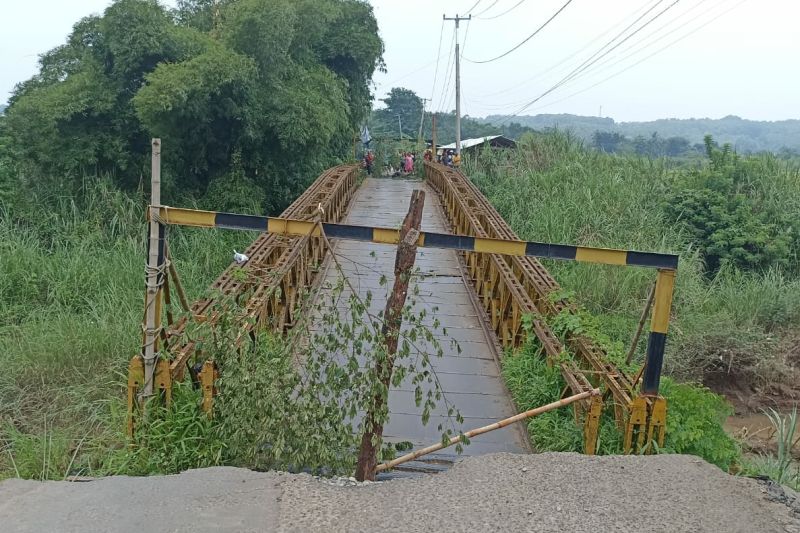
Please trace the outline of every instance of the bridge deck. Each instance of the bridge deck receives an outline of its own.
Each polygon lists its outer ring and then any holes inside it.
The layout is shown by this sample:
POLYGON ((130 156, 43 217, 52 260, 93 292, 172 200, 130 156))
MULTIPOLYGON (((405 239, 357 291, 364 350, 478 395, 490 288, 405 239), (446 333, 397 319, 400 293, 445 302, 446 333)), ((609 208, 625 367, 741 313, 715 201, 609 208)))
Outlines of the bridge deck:
MULTIPOLYGON (((390 420, 384 432, 387 441, 411 441, 416 447, 437 442, 442 436, 436 427, 441 423, 466 431, 515 414, 515 409, 501 377, 491 344, 495 340, 487 337, 480 320, 458 266, 456 251, 426 248, 418 250, 416 264, 424 276, 417 282, 420 292, 415 309, 439 307, 435 315, 447 330, 447 337, 457 341, 462 350, 460 354, 447 342, 441 342, 444 353, 442 357, 432 357, 432 363, 448 401, 459 410, 465 421, 460 428, 455 419, 447 420, 445 402, 440 401, 427 426, 422 426, 420 417, 421 409, 415 406, 413 385, 406 383, 391 390, 389 398, 390 420)), ((355 195, 346 224, 398 227, 406 214, 412 190, 422 187, 426 192, 422 224, 423 231, 448 232, 438 196, 422 182, 368 178, 355 195)), ((393 278, 393 269, 396 246, 342 240, 334 245, 337 258, 352 285, 363 296, 372 291, 374 311, 384 309, 393 278), (379 281, 382 273, 390 281, 382 287, 379 281)), ((528 452, 523 425, 516 424, 476 438, 463 452, 470 455, 503 451, 512 452, 528 452)), ((333 283, 338 275, 335 268, 329 268, 325 281, 333 283)))

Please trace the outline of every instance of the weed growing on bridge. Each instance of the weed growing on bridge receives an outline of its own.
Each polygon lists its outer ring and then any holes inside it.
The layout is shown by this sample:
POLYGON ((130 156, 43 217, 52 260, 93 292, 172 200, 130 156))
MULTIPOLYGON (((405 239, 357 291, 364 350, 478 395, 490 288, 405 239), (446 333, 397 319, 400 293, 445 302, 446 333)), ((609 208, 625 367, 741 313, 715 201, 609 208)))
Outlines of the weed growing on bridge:
MULTIPOLYGON (((263 331, 252 337, 245 331, 255 331, 255 319, 248 319, 246 310, 233 300, 220 297, 211 314, 217 316, 212 327, 210 321, 199 323, 185 334, 196 342, 199 354, 214 361, 220 372, 212 419, 199 410, 200 394, 189 384, 177 383, 172 407, 151 409, 149 418, 138 430, 134 448, 122 448, 103 464, 104 472, 142 474, 179 472, 188 468, 225 464, 254 468, 312 472, 324 475, 352 473, 363 424, 362 416, 377 394, 386 397, 389 391, 381 386, 376 373, 382 359, 387 356, 382 335, 383 311, 375 311, 371 290, 362 296, 340 274, 333 283, 324 288, 316 302, 308 294, 300 299, 294 326, 283 338, 263 331)), ((444 440, 457 432, 451 421, 463 422, 456 408, 444 397, 431 359, 443 353, 439 338, 446 338, 446 331, 427 310, 415 310, 417 284, 413 284, 412 296, 403 310, 403 322, 391 386, 413 391, 422 425, 435 416, 444 440)), ((381 459, 391 459, 401 444, 383 447, 381 459)), ((388 411, 378 415, 379 423, 388 422, 388 411)))

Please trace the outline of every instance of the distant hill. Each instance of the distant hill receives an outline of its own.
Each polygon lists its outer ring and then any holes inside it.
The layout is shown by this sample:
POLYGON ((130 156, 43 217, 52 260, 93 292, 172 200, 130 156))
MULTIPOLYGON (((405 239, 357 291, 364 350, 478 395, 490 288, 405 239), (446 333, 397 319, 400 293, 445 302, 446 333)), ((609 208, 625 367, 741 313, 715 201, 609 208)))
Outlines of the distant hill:
MULTIPOLYGON (((555 127, 571 131, 580 137, 590 141, 595 131, 615 132, 630 138, 641 136, 650 137, 655 131, 661 137, 684 137, 692 144, 702 142, 705 134, 711 134, 718 143, 731 143, 740 152, 768 151, 778 151, 784 147, 800 151, 800 120, 766 121, 756 121, 743 119, 737 116, 727 116, 721 119, 662 119, 644 122, 615 122, 612 118, 608 118, 562 114, 542 114, 533 116, 516 116, 510 121, 538 130, 555 127)), ((483 119, 486 123, 497 124, 504 119, 505 115, 491 115, 483 119)))

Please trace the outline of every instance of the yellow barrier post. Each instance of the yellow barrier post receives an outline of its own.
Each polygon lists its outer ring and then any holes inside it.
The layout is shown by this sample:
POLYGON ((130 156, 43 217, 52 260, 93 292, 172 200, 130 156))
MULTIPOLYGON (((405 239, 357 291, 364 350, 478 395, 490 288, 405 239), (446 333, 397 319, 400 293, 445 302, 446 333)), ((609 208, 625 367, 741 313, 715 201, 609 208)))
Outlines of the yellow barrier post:
POLYGON ((641 390, 642 394, 650 396, 657 396, 658 394, 671 309, 676 272, 672 270, 660 269, 658 273, 650 331, 647 348, 643 381, 641 390))

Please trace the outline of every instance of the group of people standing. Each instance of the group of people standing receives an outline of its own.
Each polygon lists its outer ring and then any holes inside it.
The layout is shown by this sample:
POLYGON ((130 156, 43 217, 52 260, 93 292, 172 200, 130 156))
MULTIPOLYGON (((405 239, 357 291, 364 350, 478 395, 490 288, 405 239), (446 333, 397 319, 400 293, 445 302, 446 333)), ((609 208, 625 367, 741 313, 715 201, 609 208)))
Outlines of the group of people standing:
POLYGON ((461 162, 461 156, 453 150, 443 150, 442 154, 437 156, 437 162, 445 165, 451 167, 459 167, 461 162))
MULTIPOLYGON (((412 152, 398 152, 399 165, 397 169, 391 164, 386 165, 386 174, 395 177, 409 174, 414 172, 416 160, 416 154, 412 152)), ((443 150, 442 154, 436 156, 436 161, 447 166, 454 167, 460 166, 461 159, 460 155, 451 150, 443 150)), ((367 150, 364 154, 362 161, 362 167, 366 170, 367 174, 371 176, 374 165, 375 156, 372 150, 367 150)), ((433 154, 431 149, 427 149, 424 153, 423 157, 425 161, 433 161, 433 154)))
MULTIPOLYGON (((389 176, 396 177, 409 174, 414 172, 416 158, 416 154, 411 152, 398 152, 398 165, 397 169, 392 163, 386 163, 384 174, 389 176)), ((375 157, 371 150, 365 153, 362 161, 362 165, 366 170, 369 176, 371 175, 375 157)))

